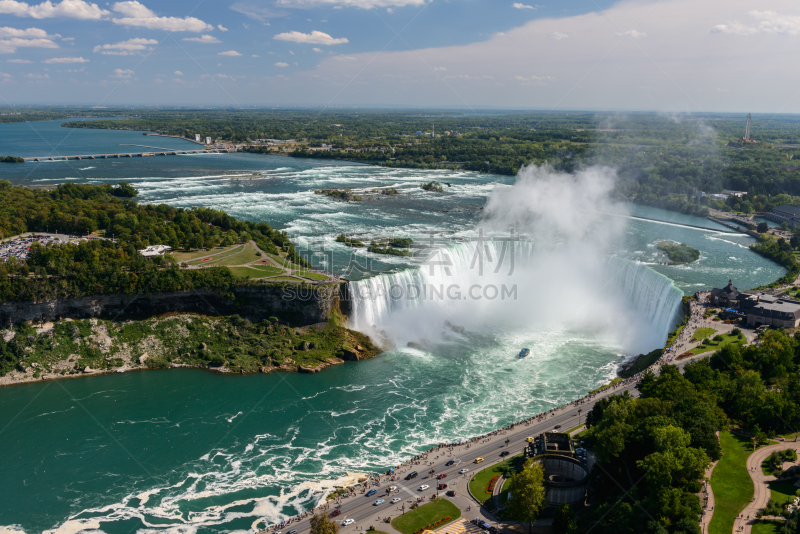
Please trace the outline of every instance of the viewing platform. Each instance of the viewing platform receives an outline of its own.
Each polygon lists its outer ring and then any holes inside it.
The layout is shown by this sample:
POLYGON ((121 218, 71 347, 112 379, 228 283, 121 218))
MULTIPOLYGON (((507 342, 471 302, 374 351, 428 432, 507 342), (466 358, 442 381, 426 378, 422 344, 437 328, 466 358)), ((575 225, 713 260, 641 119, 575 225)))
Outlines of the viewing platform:
POLYGON ((25 162, 62 161, 71 160, 86 160, 105 159, 135 157, 147 157, 177 155, 208 154, 237 152, 235 148, 226 149, 223 148, 219 149, 189 150, 160 151, 152 152, 121 153, 109 154, 77 155, 57 156, 29 157, 23 158, 25 162))

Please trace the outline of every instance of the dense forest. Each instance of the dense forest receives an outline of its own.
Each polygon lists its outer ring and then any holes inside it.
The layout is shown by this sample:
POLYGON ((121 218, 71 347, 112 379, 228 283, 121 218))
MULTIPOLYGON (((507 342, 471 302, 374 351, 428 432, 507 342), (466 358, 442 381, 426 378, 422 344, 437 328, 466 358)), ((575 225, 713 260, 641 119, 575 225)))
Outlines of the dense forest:
POLYGON ((578 517, 577 532, 618 533, 701 533, 697 522, 701 509, 698 496, 705 468, 721 456, 721 448, 715 432, 730 427, 743 430, 763 441, 770 435, 791 432, 800 425, 800 333, 792 337, 780 329, 764 333, 760 346, 727 345, 710 358, 688 364, 682 375, 676 366, 665 365, 658 377, 648 372, 638 386, 641 396, 635 399, 626 393, 600 400, 587 415, 588 435, 600 463, 592 472, 594 495, 599 502, 578 517))
POLYGON ((0 181, 0 237, 4 238, 26 232, 57 232, 85 235, 100 230, 113 239, 98 239, 56 246, 33 244, 25 262, 12 258, 0 265, 0 300, 33 300, 103 293, 127 293, 183 290, 202 287, 223 290, 236 282, 227 268, 212 268, 197 270, 181 270, 170 256, 143 257, 137 251, 149 245, 164 244, 175 248, 207 248, 252 240, 264 251, 277 254, 281 248, 295 264, 307 265, 284 233, 273 229, 267 224, 240 221, 219 210, 204 208, 181 209, 165 205, 140 204, 130 199, 137 191, 128 184, 94 186, 65 183, 52 190, 12 187, 10 183, 0 181))

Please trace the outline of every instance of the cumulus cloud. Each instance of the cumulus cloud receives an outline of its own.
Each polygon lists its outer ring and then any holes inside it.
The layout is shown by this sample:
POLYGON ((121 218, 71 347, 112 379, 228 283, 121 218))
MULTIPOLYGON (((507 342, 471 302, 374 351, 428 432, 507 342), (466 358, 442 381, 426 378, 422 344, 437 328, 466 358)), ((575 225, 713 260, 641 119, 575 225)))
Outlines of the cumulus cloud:
POLYGON ((0 27, 0 53, 14 53, 20 47, 51 48, 59 48, 59 46, 51 40, 59 36, 50 36, 43 30, 37 28, 19 29, 8 27, 0 27))
POLYGON ((49 79, 49 75, 47 74, 46 74, 29 73, 25 75, 25 78, 30 79, 34 79, 38 80, 49 79))
POLYGON ((230 51, 226 51, 218 53, 218 55, 223 56, 227 56, 232 57, 241 56, 242 54, 234 50, 228 50, 230 51))
POLYGON ((215 37, 211 35, 204 34, 200 37, 184 38, 181 40, 185 41, 196 42, 210 44, 216 43, 220 43, 221 41, 215 37))
POLYGON ((529 9, 533 10, 536 9, 535 7, 530 5, 526 5, 518 2, 513 4, 513 7, 517 9, 529 9))
POLYGON ((21 17, 29 17, 38 19, 62 17, 89 20, 98 20, 109 15, 110 12, 93 3, 89 3, 82 0, 64 0, 54 3, 49 0, 39 4, 34 5, 15 0, 0 0, 0 14, 9 14, 21 17))
POLYGON ((569 35, 563 32, 559 31, 556 31, 549 34, 549 38, 553 40, 561 40, 565 39, 569 37, 569 35))
POLYGON ((133 75, 134 71, 130 69, 123 69, 117 68, 111 76, 112 77, 121 79, 131 77, 129 76, 133 75))
POLYGON ((313 51, 319 53, 323 53, 325 52, 321 49, 317 47, 312 48, 313 51))
POLYGON ((289 65, 288 63, 282 62, 276 62, 274 65, 278 67, 288 67, 289 65))
POLYGON ((320 31, 313 31, 309 34, 296 31, 292 31, 290 32, 280 33, 274 36, 274 39, 278 40, 287 41, 298 43, 322 45, 332 45, 348 43, 349 42, 347 38, 333 38, 330 35, 320 31))
POLYGON ((429 0, 277 0, 276 4, 280 6, 302 8, 311 8, 329 6, 336 8, 343 7, 352 7, 366 9, 377 8, 399 7, 412 6, 422 6, 429 0))
POLYGON ((158 29, 168 31, 177 31, 200 32, 213 30, 213 26, 193 17, 180 18, 176 17, 161 17, 151 10, 136 0, 129 0, 112 4, 112 10, 120 16, 111 19, 116 24, 134 27, 142 27, 150 29, 158 29))
POLYGON ((223 32, 227 32, 229 30, 223 26, 221 24, 217 26, 219 30, 223 32))
POLYGON ((63 57, 61 58, 53 58, 41 61, 42 63, 49 64, 57 64, 80 63, 85 63, 90 61, 81 57, 63 57))
POLYGON ((743 35, 748 35, 766 33, 793 35, 800 34, 800 16, 792 15, 782 15, 774 11, 760 11, 754 10, 747 13, 752 21, 750 24, 745 24, 735 21, 717 25, 712 28, 712 33, 725 33, 743 35))
POLYGON ((181 71, 177 70, 175 72, 174 70, 174 75, 178 76, 182 76, 184 74, 181 71))
POLYGON ((139 54, 144 51, 148 51, 152 50, 152 46, 156 45, 160 42, 154 39, 138 38, 132 38, 132 39, 114 44, 107 44, 95 46, 93 50, 95 53, 99 52, 105 55, 130 55, 139 54))
POLYGON ((11 59, 6 61, 9 63, 22 64, 30 64, 34 63, 30 60, 22 59, 11 59))
POLYGON ((271 18, 281 17, 285 15, 285 13, 279 11, 275 11, 267 7, 253 4, 249 2, 238 2, 231 5, 230 9, 242 14, 249 18, 262 22, 264 22, 271 18))
POLYGON ((35 28, 19 29, 8 27, 0 27, 0 38, 12 37, 19 38, 34 38, 53 39, 54 37, 47 34, 45 30, 35 28))
POLYGON ((645 37, 648 35, 644 32, 640 32, 634 29, 628 31, 615 33, 615 35, 619 36, 620 37, 627 37, 636 38, 645 37))

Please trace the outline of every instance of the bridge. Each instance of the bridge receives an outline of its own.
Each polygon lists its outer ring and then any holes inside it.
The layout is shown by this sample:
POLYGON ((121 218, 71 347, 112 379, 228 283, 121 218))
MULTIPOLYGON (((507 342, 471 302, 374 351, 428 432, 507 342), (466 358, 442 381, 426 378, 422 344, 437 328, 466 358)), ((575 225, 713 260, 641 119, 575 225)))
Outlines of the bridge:
POLYGON ((218 149, 190 150, 188 151, 181 150, 150 152, 126 153, 82 155, 30 157, 24 158, 24 162, 64 161, 69 160, 90 160, 119 158, 142 157, 152 157, 157 156, 180 155, 205 154, 237 152, 235 148, 226 149, 222 148, 218 149))

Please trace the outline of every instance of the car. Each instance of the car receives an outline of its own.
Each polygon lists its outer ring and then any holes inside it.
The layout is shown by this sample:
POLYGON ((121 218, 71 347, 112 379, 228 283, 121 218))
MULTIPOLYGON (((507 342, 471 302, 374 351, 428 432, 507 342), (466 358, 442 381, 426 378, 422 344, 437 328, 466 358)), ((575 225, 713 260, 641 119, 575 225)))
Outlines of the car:
POLYGON ((459 474, 463 474, 468 472, 469 470, 468 468, 464 468, 459 471, 459 474))
POLYGON ((369 497, 376 494, 377 492, 377 490, 375 489, 370 489, 366 494, 367 497, 369 497))
POLYGON ((335 517, 341 514, 341 510, 339 509, 335 509, 330 515, 330 517, 335 517))
POLYGON ((401 498, 397 497, 393 498, 390 502, 391 503, 395 503, 401 501, 401 498))
POLYGON ((347 520, 343 520, 341 523, 342 526, 347 526, 355 522, 355 520, 353 519, 345 519, 347 520))
POLYGON ((286 533, 289 534, 297 534, 297 530, 293 529, 286 533))
POLYGON ((527 443, 528 442, 532 442, 534 439, 534 437, 530 436, 526 438, 527 443))
POLYGON ((395 486, 391 486, 389 489, 390 492, 394 492, 397 491, 397 487, 395 486))
POLYGON ((383 499, 377 499, 373 504, 373 506, 376 506, 384 503, 386 501, 383 499))
POLYGON ((414 478, 418 476, 418 473, 415 471, 410 472, 405 478, 407 480, 413 479, 414 478))
POLYGON ((450 466, 454 464, 456 462, 453 460, 449 460, 451 461, 446 462, 445 466, 450 466))
POLYGON ((508 456, 510 454, 509 451, 504 451, 500 453, 500 456, 503 457, 508 456))
POLYGON ((418 491, 424 491, 428 489, 429 489, 429 485, 421 485, 418 489, 418 491))
POLYGON ((441 480, 442 479, 446 478, 448 475, 445 473, 438 475, 436 478, 441 480))
POLYGON ((556 430, 561 428, 561 427, 560 423, 559 425, 555 425, 554 428, 555 430, 556 428, 556 430))
POLYGON ((480 457, 479 457, 474 460, 474 463, 478 464, 484 461, 484 458, 480 457))
POLYGON ((446 492, 446 495, 451 497, 455 497, 456 496, 456 492, 454 490, 450 490, 446 492))
POLYGON ((437 486, 438 491, 439 490, 443 490, 447 488, 449 486, 445 483, 442 483, 437 486))

